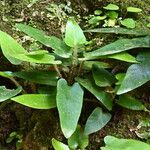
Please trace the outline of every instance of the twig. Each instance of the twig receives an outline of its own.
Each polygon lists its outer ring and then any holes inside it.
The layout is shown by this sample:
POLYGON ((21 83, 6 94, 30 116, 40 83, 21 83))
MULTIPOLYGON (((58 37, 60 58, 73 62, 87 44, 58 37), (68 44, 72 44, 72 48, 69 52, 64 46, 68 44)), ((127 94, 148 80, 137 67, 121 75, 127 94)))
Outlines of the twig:
POLYGON ((56 71, 60 78, 62 78, 62 74, 61 74, 59 69, 57 65, 55 64, 54 63, 54 67, 56 71))
MULTIPOLYGON (((14 79, 16 78, 12 77, 10 78, 9 78, 16 86, 17 87, 23 87, 14 79)), ((23 88, 22 90, 22 94, 25 94, 26 92, 23 88)))

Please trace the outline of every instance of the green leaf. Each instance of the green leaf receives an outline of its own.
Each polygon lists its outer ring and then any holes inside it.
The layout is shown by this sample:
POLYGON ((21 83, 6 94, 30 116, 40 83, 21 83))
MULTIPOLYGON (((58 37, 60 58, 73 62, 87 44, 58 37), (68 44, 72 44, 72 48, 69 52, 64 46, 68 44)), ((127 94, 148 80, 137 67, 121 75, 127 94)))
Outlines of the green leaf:
POLYGON ((142 9, 134 7, 127 7, 127 12, 132 12, 137 13, 142 12, 142 9))
POLYGON ((21 63, 21 60, 19 60, 16 58, 13 57, 19 54, 22 54, 27 53, 25 49, 11 37, 11 36, 4 32, 0 31, 0 44, 2 51, 4 55, 12 64, 17 65, 21 63))
POLYGON ((45 54, 39 55, 40 54, 34 55, 30 55, 30 53, 26 53, 28 54, 16 54, 14 57, 14 58, 19 59, 19 60, 28 62, 32 63, 47 64, 61 64, 61 61, 55 61, 55 57, 54 56, 49 54, 45 54))
POLYGON ((139 87, 144 84, 150 80, 150 68, 149 70, 150 62, 150 53, 148 52, 142 52, 144 53, 140 53, 137 57, 137 61, 142 62, 138 64, 135 64, 131 65, 128 69, 125 77, 124 80, 123 80, 121 85, 117 92, 118 95, 125 93, 126 93, 135 89, 138 87, 139 87))
POLYGON ((53 138, 52 140, 52 144, 55 150, 70 150, 69 147, 61 142, 60 142, 53 138))
POLYGON ((104 140, 106 144, 106 148, 109 148, 111 150, 150 150, 150 145, 143 142, 131 139, 124 139, 116 138, 112 136, 106 136, 104 139, 104 140))
POLYGON ((105 19, 107 16, 96 16, 92 17, 89 21, 88 19, 88 22, 90 25, 99 23, 100 21, 105 19))
POLYGON ((83 68, 89 70, 91 70, 93 65, 96 65, 100 68, 110 68, 109 64, 105 63, 106 62, 94 61, 85 61, 83 65, 83 68))
POLYGON ((111 110, 112 108, 112 96, 109 94, 105 92, 104 91, 104 90, 95 85, 90 79, 86 79, 76 78, 77 81, 85 88, 97 98, 108 110, 111 110))
POLYGON ((21 63, 23 61, 25 61, 33 63, 51 64, 58 64, 62 63, 59 61, 55 61, 54 59, 56 58, 53 56, 46 53, 48 52, 44 51, 42 52, 41 50, 28 53, 25 49, 10 36, 7 33, 0 31, 0 42, 1 48, 5 57, 13 64, 17 65, 21 63))
POLYGON ((102 11, 100 10, 95 10, 94 13, 96 15, 101 15, 102 13, 102 11))
POLYGON ((68 140, 68 144, 71 149, 83 149, 87 147, 89 143, 89 139, 88 135, 86 135, 84 134, 82 129, 80 125, 78 125, 76 130, 73 134, 68 140))
POLYGON ((70 18, 67 23, 66 27, 65 38, 64 40, 67 45, 71 47, 74 47, 85 44, 86 42, 87 44, 87 42, 82 30, 75 20, 72 18, 70 18))
POLYGON ((113 4, 109 4, 105 7, 103 7, 104 9, 109 10, 119 10, 119 7, 117 5, 113 4))
POLYGON ((106 14, 109 18, 113 19, 117 19, 119 14, 115 11, 110 11, 106 12, 106 14))
POLYGON ((101 108, 98 107, 96 108, 95 109, 89 117, 86 123, 84 132, 87 136, 88 135, 92 133, 96 132, 101 129, 109 122, 111 118, 111 114, 109 113, 107 113, 103 112, 101 108))
POLYGON ((7 78, 9 78, 13 77, 13 73, 10 71, 0 71, 0 76, 7 78))
POLYGON ((102 33, 106 33, 111 34, 109 33, 116 34, 131 35, 139 36, 143 36, 150 35, 150 30, 145 29, 147 30, 135 29, 128 29, 119 27, 117 28, 104 28, 90 29, 83 32, 87 32, 102 33))
POLYGON ((66 58, 69 58, 70 57, 72 52, 71 53, 70 47, 67 46, 63 41, 56 37, 52 36, 48 36, 41 30, 31 27, 27 25, 21 24, 16 24, 16 27, 21 31, 38 41, 48 47, 52 47, 50 48, 54 49, 54 53, 58 55, 59 56, 66 58))
POLYGON ((23 88, 19 87, 16 89, 8 89, 4 86, 0 86, 0 102, 2 102, 11 98, 15 96, 21 92, 23 90, 21 89, 23 88))
POLYGON ((42 55, 50 53, 49 52, 45 50, 36 50, 34 51, 29 52, 25 55, 30 56, 35 56, 42 55))
POLYGON ((14 72, 12 73, 13 75, 14 76, 25 79, 26 80, 37 83, 41 84, 50 85, 54 86, 57 85, 58 76, 56 72, 54 71, 44 71, 40 70, 42 71, 27 71, 29 72, 25 71, 19 72, 14 72))
POLYGON ((119 60, 132 63, 140 63, 136 60, 137 59, 128 53, 124 52, 122 53, 114 54, 106 56, 108 57, 106 58, 110 58, 119 60))
POLYGON ((120 39, 103 47, 98 49, 91 52, 86 53, 84 54, 85 58, 89 59, 93 59, 98 58, 102 56, 111 55, 109 54, 114 54, 129 50, 136 48, 146 48, 150 47, 150 36, 146 36, 146 37, 135 38, 131 39, 120 39))
POLYGON ((53 95, 43 94, 23 94, 25 95, 21 95, 16 97, 11 98, 11 100, 12 100, 23 105, 33 108, 38 109, 50 109, 56 107, 56 96, 52 94, 53 95))
POLYGON ((135 21, 131 18, 128 18, 123 20, 119 22, 122 24, 120 25, 126 26, 124 27, 131 28, 132 29, 136 27, 136 25, 135 21))
POLYGON ((145 110, 146 109, 144 105, 138 100, 128 95, 124 95, 126 94, 119 96, 119 101, 118 99, 117 104, 125 108, 133 110, 145 110))
POLYGON ((101 87, 105 87, 110 86, 115 83, 116 80, 114 76, 106 70, 102 68, 100 68, 95 65, 94 65, 92 70, 93 76, 94 79, 97 86, 101 87))
POLYGON ((56 37, 50 37, 49 40, 51 46, 50 46, 53 50, 54 48, 54 53, 61 57, 65 58, 69 58, 72 54, 71 48, 65 44, 65 42, 56 37))
POLYGON ((70 86, 68 86, 66 80, 64 79, 60 79, 57 84, 57 98, 56 96, 57 102, 57 106, 59 114, 61 127, 62 131, 63 132, 65 137, 68 138, 75 132, 79 118, 79 117, 81 113, 82 106, 83 100, 83 91, 79 84, 78 83, 74 83, 74 85, 70 86))

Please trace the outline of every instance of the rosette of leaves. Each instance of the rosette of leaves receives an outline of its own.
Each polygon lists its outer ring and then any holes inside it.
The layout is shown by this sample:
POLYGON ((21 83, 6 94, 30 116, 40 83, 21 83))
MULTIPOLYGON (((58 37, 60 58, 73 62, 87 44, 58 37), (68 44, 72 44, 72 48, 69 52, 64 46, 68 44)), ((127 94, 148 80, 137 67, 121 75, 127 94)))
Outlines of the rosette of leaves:
MULTIPOLYGON (((64 40, 56 37, 47 35, 41 30, 22 24, 17 24, 16 27, 44 45, 51 48, 51 51, 42 50, 38 50, 30 52, 26 50, 10 36, 0 30, 0 45, 4 55, 12 64, 17 65, 23 62, 34 63, 45 65, 49 65, 51 69, 46 71, 41 70, 13 72, 8 74, 5 72, 1 72, 0 75, 9 79, 20 78, 27 80, 36 84, 42 85, 35 94, 23 94, 16 96, 21 90, 13 91, 12 95, 2 100, 11 99, 11 100, 26 106, 37 109, 47 109, 56 108, 59 113, 60 123, 61 129, 64 135, 68 140, 68 146, 54 139, 52 142, 55 149, 70 149, 85 148, 88 144, 88 135, 101 129, 110 121, 111 117, 110 111, 112 110, 115 95, 117 94, 122 96, 117 103, 120 106, 135 110, 146 110, 143 104, 132 98, 123 94, 140 86, 149 81, 149 73, 148 69, 149 63, 148 59, 150 54, 147 52, 140 53, 136 58, 126 51, 136 48, 146 48, 150 47, 150 36, 140 37, 129 39, 120 39, 103 47, 97 49, 90 52, 86 52, 86 46, 88 43, 82 29, 72 17, 67 22, 64 40), (109 64, 103 62, 103 59, 116 59, 120 61, 125 61, 131 65, 123 78, 118 82, 116 77, 109 71, 114 68, 110 68, 109 64), (97 103, 95 108, 87 120, 85 126, 78 126, 79 117, 80 117, 83 104, 83 101, 87 101, 97 103), (90 100, 86 94, 88 91, 94 99, 90 100), (125 103, 125 99, 132 102, 128 103, 125 103), (116 84, 117 90, 113 89, 116 84), (132 75, 134 79, 128 78, 132 75), (83 140, 79 139, 79 136, 81 136, 83 140), (138 78, 142 79, 140 83, 138 78), (136 70, 133 68, 139 68, 136 70)), ((135 31, 133 35, 139 35, 142 31, 135 31)), ((5 90, 3 86, 4 94, 5 96, 5 90)))

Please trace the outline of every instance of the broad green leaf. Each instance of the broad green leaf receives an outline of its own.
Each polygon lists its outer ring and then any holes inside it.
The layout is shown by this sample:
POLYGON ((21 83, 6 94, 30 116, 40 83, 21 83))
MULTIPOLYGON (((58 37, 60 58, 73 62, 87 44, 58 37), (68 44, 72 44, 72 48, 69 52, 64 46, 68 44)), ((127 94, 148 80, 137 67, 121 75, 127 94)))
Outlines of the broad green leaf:
POLYGON ((19 54, 22 54, 27 53, 25 49, 11 37, 11 36, 4 32, 0 31, 0 46, 4 55, 12 64, 17 65, 21 63, 21 60, 18 60, 18 59, 13 56, 15 56, 19 54))
POLYGON ((110 11, 106 12, 106 14, 109 18, 113 19, 117 19, 119 14, 115 11, 110 11))
POLYGON ((139 87, 144 84, 150 80, 150 68, 149 70, 150 62, 150 53, 148 52, 142 52, 144 53, 140 53, 137 57, 137 61, 142 62, 138 64, 135 64, 131 65, 128 69, 125 77, 124 80, 123 80, 121 85, 117 92, 118 95, 125 93, 126 93, 135 89, 138 87, 139 87))
POLYGON ((148 22, 147 27, 150 28, 150 23, 149 24, 148 22))
POLYGON ((23 88, 19 87, 16 89, 8 89, 4 86, 0 86, 0 102, 2 102, 11 98, 15 96, 21 92, 23 90, 21 89, 23 88))
POLYGON ((57 85, 58 76, 56 72, 54 71, 44 71, 40 70, 42 71, 30 71, 26 72, 28 71, 16 72, 12 73, 13 75, 17 77, 22 78, 29 81, 41 84, 50 85, 54 86, 57 85))
POLYGON ((42 52, 41 50, 28 53, 25 49, 10 36, 7 33, 0 31, 0 45, 4 55, 11 63, 17 65, 21 63, 23 61, 25 61, 33 63, 51 64, 58 64, 62 63, 59 61, 55 61, 54 59, 56 58, 53 56, 46 53, 48 52, 44 51, 42 52))
POLYGON ((77 23, 73 18, 70 18, 67 23, 66 27, 65 38, 64 40, 67 45, 71 47, 77 47, 77 46, 85 44, 87 42, 83 32, 79 25, 77 23))
POLYGON ((110 58, 119 60, 132 63, 138 63, 138 62, 135 57, 126 52, 122 52, 124 53, 119 53, 106 56, 108 57, 106 58, 110 58))
POLYGON ((101 87, 105 87, 110 86, 115 83, 116 80, 114 76, 106 70, 102 68, 100 68, 95 65, 93 65, 92 74, 93 72, 93 77, 97 86, 101 87))
POLYGON ((136 27, 136 22, 131 18, 127 18, 125 19, 120 22, 121 24, 122 25, 128 28, 131 28, 132 29, 136 27))
POLYGON ((71 53, 70 47, 67 46, 63 41, 56 37, 52 36, 48 36, 41 30, 31 27, 27 25, 21 24, 16 24, 16 27, 21 31, 38 41, 48 47, 52 47, 50 48, 54 49, 54 53, 58 55, 59 56, 66 58, 69 58, 70 57, 72 52, 71 53))
POLYGON ((109 4, 105 7, 103 7, 104 9, 109 10, 119 10, 119 7, 117 5, 113 4, 109 4))
POLYGON ((70 150, 69 147, 61 142, 60 142, 53 138, 52 140, 52 144, 55 150, 70 150))
POLYGON ((119 97, 119 101, 118 99, 117 104, 125 108, 133 110, 145 110, 146 109, 144 105, 138 100, 128 95, 120 95, 119 97))
POLYGON ((132 12, 137 13, 142 12, 142 9, 134 7, 127 7, 127 12, 132 12))
POLYGON ((16 97, 11 98, 11 100, 26 106, 37 109, 50 109, 56 107, 56 96, 52 94, 53 95, 43 94, 23 94, 25 95, 21 95, 16 97))
POLYGON ((104 91, 103 89, 95 85, 90 79, 86 79, 76 78, 77 81, 85 88, 97 98, 108 110, 111 110, 112 108, 112 96, 109 94, 105 92, 104 91))
POLYGON ((75 149, 83 149, 87 147, 89 143, 89 139, 88 135, 86 135, 84 134, 82 129, 81 126, 78 125, 76 130, 73 134, 68 140, 68 144, 70 148, 74 150, 75 149))
POLYGON ((96 65, 100 68, 110 68, 109 64, 105 63, 106 62, 94 61, 85 61, 83 65, 84 69, 91 70, 93 65, 96 65))
POLYGON ((104 140, 106 144, 106 149, 107 147, 111 150, 150 150, 150 145, 146 143, 139 141, 131 139, 124 139, 116 138, 112 136, 106 136, 104 139, 104 140))
POLYGON ((57 106, 59 114, 61 127, 62 131, 63 132, 65 137, 68 138, 75 132, 79 118, 79 117, 81 113, 82 106, 83 100, 83 91, 79 84, 78 83, 74 83, 74 85, 70 86, 69 87, 65 79, 60 79, 57 84, 57 98, 56 96, 57 102, 57 106))
POLYGON ((146 36, 146 37, 135 38, 131 39, 120 39, 114 42, 103 47, 98 49, 91 52, 85 53, 84 56, 88 59, 92 59, 99 58, 99 57, 108 55, 113 54, 119 53, 125 51, 136 48, 146 48, 150 47, 150 36, 146 36))
POLYGON ((150 35, 150 30, 146 29, 147 30, 137 29, 128 29, 119 27, 117 28, 104 28, 90 29, 83 32, 87 32, 102 33, 107 33, 110 34, 108 33, 119 34, 128 35, 143 36, 150 35))
POLYGON ((48 64, 61 64, 61 61, 55 61, 55 57, 53 55, 47 54, 37 55, 39 54, 35 55, 30 55, 30 53, 26 53, 28 54, 16 54, 16 56, 14 56, 14 58, 19 59, 19 60, 28 62, 33 63, 48 64))
POLYGON ((92 133, 96 132, 101 129, 109 122, 111 118, 111 114, 109 113, 103 112, 101 108, 97 107, 98 108, 95 108, 91 115, 89 117, 86 123, 84 131, 85 134, 88 135, 92 133))
POLYGON ((9 78, 13 77, 13 73, 10 71, 0 71, 0 76, 7 78, 9 78))

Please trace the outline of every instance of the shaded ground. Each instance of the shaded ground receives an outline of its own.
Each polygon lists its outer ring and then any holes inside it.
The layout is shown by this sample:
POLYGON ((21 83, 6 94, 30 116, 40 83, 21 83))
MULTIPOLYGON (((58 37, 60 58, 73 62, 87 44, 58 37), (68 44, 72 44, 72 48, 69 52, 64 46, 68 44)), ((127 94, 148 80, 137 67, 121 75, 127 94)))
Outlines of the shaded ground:
MULTIPOLYGON (((52 149, 50 141, 52 137, 53 137, 65 142, 65 140, 60 130, 58 119, 58 115, 56 110, 45 111, 43 110, 33 110, 15 103, 10 103, 2 107, 0 104, 0 149, 16 150, 16 146, 17 138, 11 143, 7 145, 6 140, 11 132, 15 131, 19 134, 23 135, 23 150, 45 150, 52 149)), ((33 49, 40 45, 32 44, 31 40, 24 39, 22 34, 16 31, 14 24, 20 22, 29 24, 43 30, 50 35, 61 36, 61 25, 63 25, 65 15, 70 15, 75 13, 74 11, 70 14, 63 14, 60 10, 60 15, 54 17, 47 9, 48 5, 52 3, 56 3, 58 5, 64 1, 57 0, 50 0, 40 1, 34 4, 30 8, 31 1, 27 0, 4 0, 0 2, 0 30, 6 31, 7 33, 11 34, 14 38, 18 39, 21 37, 23 44, 28 48, 33 49)), ((113 117, 111 121, 105 128, 98 132, 90 136, 91 143, 87 149, 88 150, 98 150, 100 146, 103 142, 104 137, 109 134, 119 137, 134 138, 138 138, 136 132, 135 133, 137 126, 141 120, 145 119, 150 119, 149 114, 147 113, 135 111, 135 112, 122 109, 116 106, 114 107, 113 113, 113 117)), ((72 5, 71 5, 74 10, 79 12, 80 16, 92 13, 95 8, 102 7, 102 4, 106 4, 107 1, 104 2, 101 0, 98 2, 95 0, 89 0, 85 2, 84 0, 78 0, 74 1, 72 0, 72 5)), ((128 0, 108 0, 109 3, 114 1, 123 8, 130 5, 139 7, 144 10, 144 16, 142 13, 139 17, 139 26, 144 26, 146 19, 146 14, 149 15, 150 5, 150 1, 128 0)), ((93 109, 94 106, 87 104, 85 104, 82 115, 80 119, 81 124, 85 123, 87 117, 93 109)), ((12 70, 17 68, 12 68, 11 64, 4 59, 0 53, 1 59, 1 63, 0 70, 12 70)), ((149 97, 148 92, 144 89, 139 96, 143 102, 149 103, 149 97), (145 97, 142 95, 146 95, 145 97)), ((0 77, 1 85, 8 84, 8 81, 1 78, 0 77)), ((55 10, 58 11, 58 9, 55 10)))

